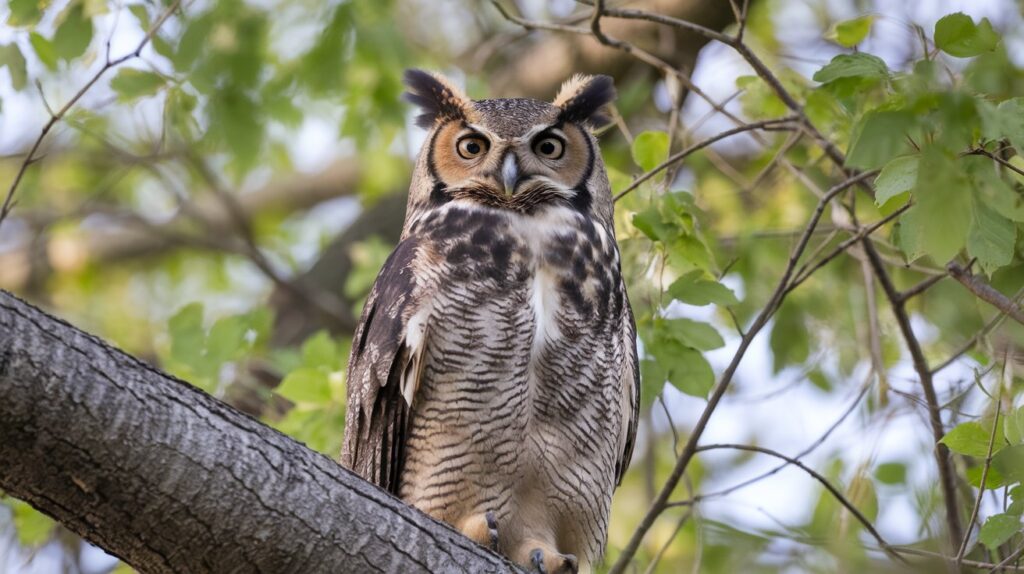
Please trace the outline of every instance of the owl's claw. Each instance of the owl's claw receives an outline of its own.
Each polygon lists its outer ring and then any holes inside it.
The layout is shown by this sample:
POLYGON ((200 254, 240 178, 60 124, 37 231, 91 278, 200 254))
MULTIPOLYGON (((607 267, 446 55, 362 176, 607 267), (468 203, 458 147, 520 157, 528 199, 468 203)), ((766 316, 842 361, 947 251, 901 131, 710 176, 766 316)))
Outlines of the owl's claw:
POLYGON ((493 511, 486 511, 485 518, 488 530, 489 540, 489 546, 492 551, 498 552, 498 528, 496 518, 493 511))
POLYGON ((544 554, 542 550, 538 548, 531 551, 531 561, 536 571, 536 574, 547 574, 544 562, 544 554))
MULTIPOLYGON (((578 560, 575 555, 555 553, 555 556, 562 560, 560 563, 556 562, 555 570, 551 574, 578 574, 578 560)), ((538 548, 531 551, 530 555, 530 559, 534 569, 534 574, 549 574, 545 562, 545 555, 542 549, 538 548)))

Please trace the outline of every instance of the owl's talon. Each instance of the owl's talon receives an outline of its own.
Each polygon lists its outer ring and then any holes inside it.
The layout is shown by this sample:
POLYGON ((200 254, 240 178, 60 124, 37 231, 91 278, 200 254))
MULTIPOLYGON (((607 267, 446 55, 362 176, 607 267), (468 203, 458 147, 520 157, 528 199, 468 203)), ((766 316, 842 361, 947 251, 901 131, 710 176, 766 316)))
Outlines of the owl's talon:
POLYGON ((531 561, 536 571, 536 574, 547 574, 547 572, 544 563, 544 552, 538 548, 531 551, 531 561))
POLYGON ((492 551, 498 552, 498 528, 496 518, 493 511, 488 511, 484 514, 488 529, 489 541, 490 541, 489 546, 492 551))

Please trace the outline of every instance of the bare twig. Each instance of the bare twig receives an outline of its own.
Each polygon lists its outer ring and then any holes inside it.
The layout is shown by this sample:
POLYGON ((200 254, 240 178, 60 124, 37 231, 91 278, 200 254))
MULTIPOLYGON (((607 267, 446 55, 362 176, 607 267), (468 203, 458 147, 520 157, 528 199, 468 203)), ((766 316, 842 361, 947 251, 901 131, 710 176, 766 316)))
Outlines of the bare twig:
POLYGON ((671 156, 663 162, 639 177, 622 191, 614 196, 614 200, 617 201, 665 169, 695 152, 721 140, 737 134, 770 127, 779 127, 794 121, 791 116, 747 124, 722 132, 691 145, 671 156))
POLYGON ((736 444, 713 444, 697 447, 696 452, 724 449, 738 450, 750 452, 756 452, 784 460, 789 464, 799 468, 808 474, 825 487, 833 497, 857 519, 865 529, 878 543, 881 548, 892 557, 901 562, 906 563, 905 559, 891 549, 889 545, 866 516, 842 493, 822 475, 804 464, 799 460, 782 454, 776 451, 760 446, 736 444))
POLYGON ((949 274, 968 289, 974 295, 995 307, 1018 322, 1024 324, 1024 310, 1016 303, 992 287, 982 279, 970 273, 956 262, 951 262, 946 266, 949 274))
POLYGON ((19 168, 9 188, 3 203, 0 207, 0 226, 4 222, 13 207, 15 194, 29 166, 36 162, 36 154, 46 137, 52 129, 105 74, 111 69, 140 56, 142 51, 166 20, 179 8, 182 0, 174 0, 152 25, 134 50, 122 56, 112 60, 108 52, 104 65, 55 113, 51 113, 49 120, 41 129, 40 133, 19 168))
POLYGON ((999 418, 1001 407, 1000 401, 1001 401, 1003 385, 1000 385, 999 398, 995 400, 996 407, 996 411, 990 436, 985 460, 979 485, 979 490, 958 551, 956 555, 956 565, 959 566, 965 556, 971 532, 978 515, 985 490, 986 481, 988 476, 991 465, 996 436, 999 434, 999 418))

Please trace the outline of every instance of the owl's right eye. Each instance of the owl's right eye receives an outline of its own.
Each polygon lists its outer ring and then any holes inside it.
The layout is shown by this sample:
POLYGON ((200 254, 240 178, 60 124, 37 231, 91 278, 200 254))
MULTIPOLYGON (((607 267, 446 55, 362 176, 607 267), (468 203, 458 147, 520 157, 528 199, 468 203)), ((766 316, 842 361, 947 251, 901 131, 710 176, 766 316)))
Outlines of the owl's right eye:
POLYGON ((457 141, 457 151, 460 157, 467 159, 475 159, 486 153, 489 147, 489 143, 485 138, 478 136, 466 136, 457 141))

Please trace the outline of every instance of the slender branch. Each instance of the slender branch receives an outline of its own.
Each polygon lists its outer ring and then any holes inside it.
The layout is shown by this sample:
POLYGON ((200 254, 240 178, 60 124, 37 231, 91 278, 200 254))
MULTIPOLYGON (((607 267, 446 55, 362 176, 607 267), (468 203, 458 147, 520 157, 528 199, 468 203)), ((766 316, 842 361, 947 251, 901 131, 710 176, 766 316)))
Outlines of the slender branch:
POLYGON ((639 177, 623 190, 614 196, 614 202, 619 200, 662 171, 692 154, 720 140, 742 133, 770 127, 777 127, 793 121, 794 117, 784 117, 747 124, 719 133, 687 147, 674 154, 664 161, 639 177))
POLYGON ((990 436, 985 460, 979 485, 979 490, 958 551, 956 555, 956 566, 960 565, 966 553, 969 540, 974 524, 977 519, 985 490, 985 486, 991 465, 995 440, 999 430, 1000 403, 1002 394, 1002 385, 1000 385, 999 399, 996 400, 996 411, 990 436))
POLYGON ((1024 324, 1024 310, 1016 303, 992 287, 982 279, 970 273, 956 262, 950 262, 947 266, 950 276, 962 284, 974 295, 995 307, 1018 322, 1024 324))
MULTIPOLYGON (((670 503, 668 506, 683 505, 689 506, 701 501, 727 495, 772 476, 788 467, 790 463, 786 462, 751 478, 723 489, 705 494, 699 494, 687 500, 670 503)), ((795 455, 795 459, 801 459, 815 450, 827 440, 832 434, 852 413, 864 398, 871 387, 871 378, 862 386, 857 395, 850 405, 828 429, 812 443, 795 455)))
POLYGON ((816 271, 846 251, 853 245, 865 239, 872 233, 893 220, 908 209, 911 206, 908 204, 890 215, 868 226, 863 227, 854 235, 839 244, 831 251, 813 264, 808 263, 801 267, 788 288, 787 286, 787 291, 791 291, 804 282, 816 271))
POLYGON ((695 451, 700 452, 723 449, 738 450, 763 454, 784 460, 789 464, 799 468, 811 476, 828 490, 831 495, 855 517, 878 543, 880 547, 892 557, 901 562, 906 563, 905 559, 891 549, 889 545, 866 516, 842 493, 825 477, 809 467, 799 460, 782 454, 776 451, 760 446, 736 444, 712 444, 698 447, 695 451))
MULTIPOLYGON (((998 327, 1007 316, 1004 312, 1000 311, 984 326, 973 336, 962 344, 947 360, 935 367, 932 371, 933 375, 948 367, 963 355, 972 349, 980 340, 997 327, 998 327)), ((1013 300, 1017 302, 1024 294, 1024 287, 1014 295, 1013 300)))
POLYGON ((105 74, 111 69, 140 56, 142 51, 166 20, 179 8, 182 0, 174 0, 153 24, 134 50, 118 58, 111 60, 108 53, 104 65, 55 113, 51 113, 49 120, 41 129, 40 133, 19 168, 9 188, 3 203, 0 207, 0 226, 4 222, 14 205, 14 199, 17 189, 30 165, 36 162, 36 154, 46 137, 52 129, 105 74))
POLYGON ((941 273, 927 278, 916 285, 900 293, 899 297, 901 301, 906 301, 922 293, 943 279, 947 277, 947 273, 941 273))
MULTIPOLYGON (((916 548, 912 548, 903 546, 890 546, 889 548, 895 552, 901 554, 934 558, 942 560, 950 564, 955 564, 955 557, 949 556, 939 553, 916 548)), ((994 572, 998 569, 1002 570, 1012 559, 999 564, 964 559, 961 561, 962 565, 974 568, 979 568, 990 569, 994 572)), ((1009 567, 1013 571, 1024 571, 1020 568, 1016 567, 1009 567)))
POLYGON ((955 476, 948 448, 940 442, 945 433, 938 400, 934 385, 932 372, 927 362, 920 344, 913 330, 906 307, 906 301, 901 298, 872 243, 865 241, 864 247, 878 279, 891 304, 892 309, 911 356, 914 368, 918 375, 928 408, 929 420, 935 444, 935 456, 945 503, 951 546, 956 547, 961 539, 960 515, 956 500, 955 476))

